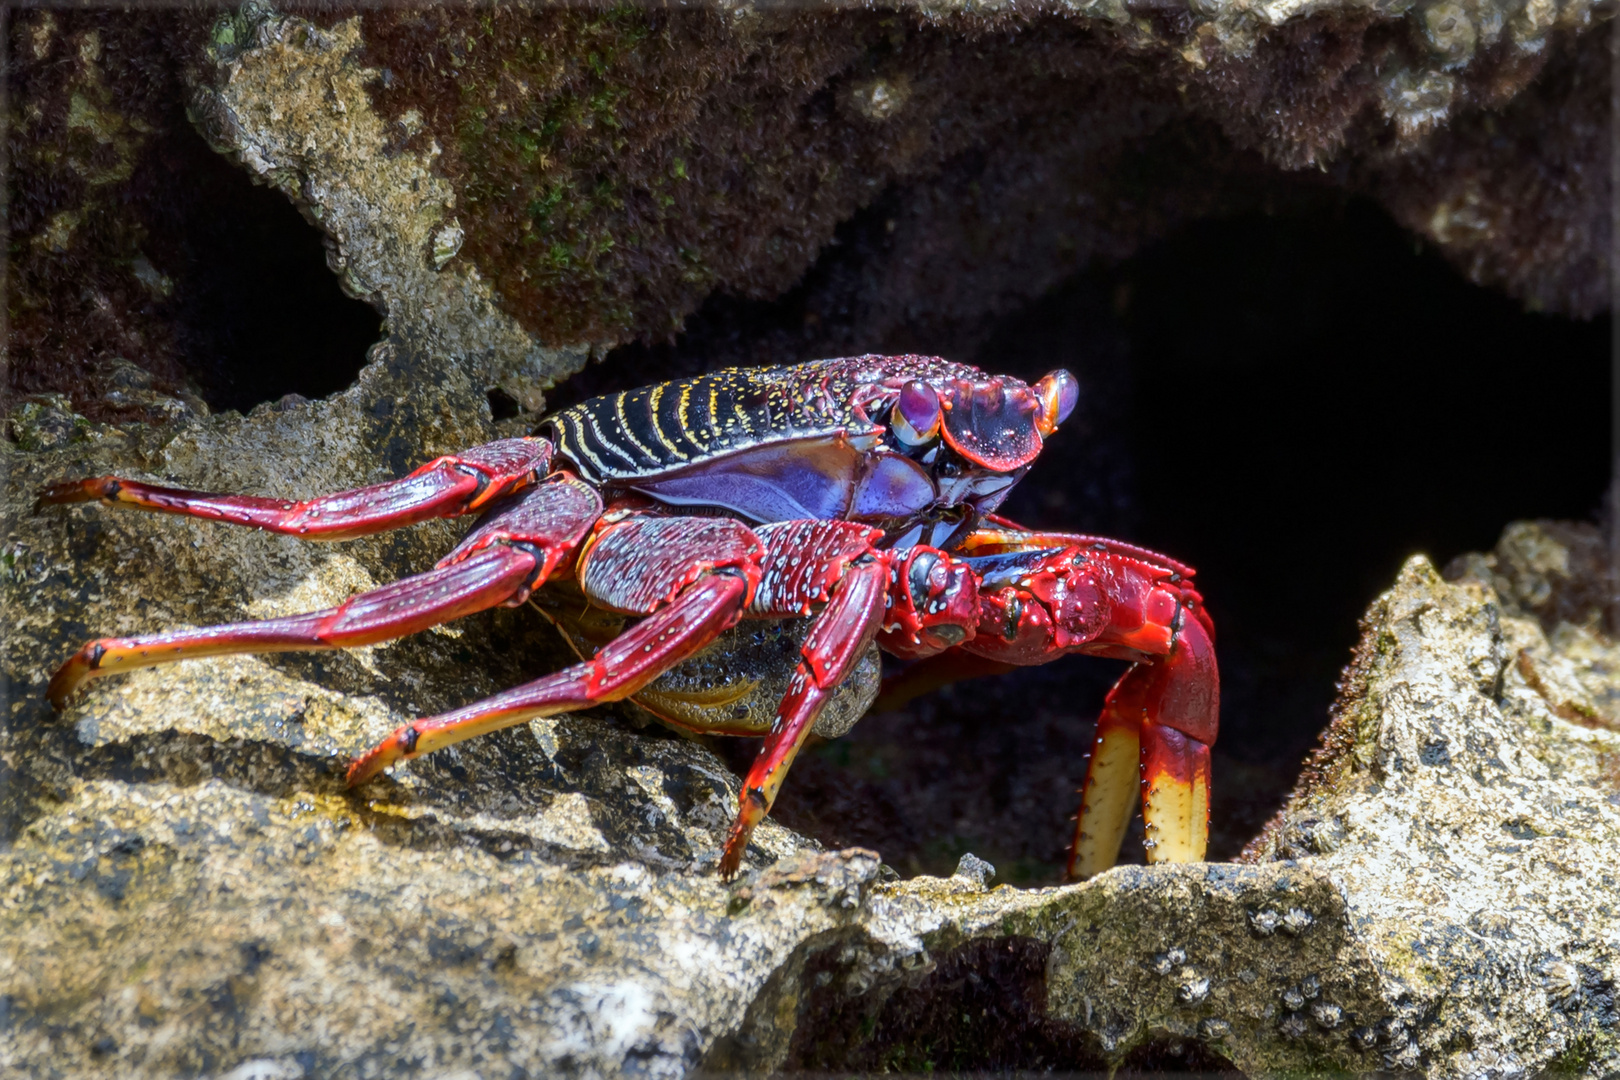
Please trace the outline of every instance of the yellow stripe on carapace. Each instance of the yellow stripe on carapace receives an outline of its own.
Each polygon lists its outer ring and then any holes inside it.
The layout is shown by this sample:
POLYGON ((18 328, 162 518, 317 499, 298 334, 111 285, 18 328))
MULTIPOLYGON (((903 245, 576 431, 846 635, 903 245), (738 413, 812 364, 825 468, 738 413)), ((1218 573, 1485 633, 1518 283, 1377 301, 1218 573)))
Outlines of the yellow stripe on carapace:
MULTIPOLYGON (((639 440, 631 429, 624 405, 627 394, 621 393, 614 396, 615 409, 618 425, 618 434, 646 456, 649 461, 656 463, 660 460, 659 455, 639 440)), ((651 426, 657 431, 656 412, 651 415, 651 426)), ((662 384, 654 392, 655 394, 662 390, 662 384)))
POLYGON ((652 430, 662 445, 677 459, 681 461, 689 461, 689 456, 678 448, 669 438, 662 428, 661 421, 658 409, 663 394, 668 384, 659 384, 653 388, 649 404, 649 413, 652 430))
POLYGON ((584 410, 580 414, 578 441, 581 449, 590 459, 600 472, 600 479, 605 479, 615 475, 623 470, 606 463, 588 444, 586 426, 596 437, 596 441, 606 449, 612 446, 603 436, 593 410, 584 410))

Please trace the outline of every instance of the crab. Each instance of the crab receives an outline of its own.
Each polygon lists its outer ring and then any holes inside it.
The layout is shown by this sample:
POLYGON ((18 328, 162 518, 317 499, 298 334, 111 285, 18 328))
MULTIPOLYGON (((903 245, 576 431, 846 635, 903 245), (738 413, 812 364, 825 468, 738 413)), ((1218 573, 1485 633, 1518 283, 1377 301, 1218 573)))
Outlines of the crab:
POLYGON ((40 493, 42 505, 93 501, 244 525, 314 540, 343 540, 441 517, 479 515, 465 538, 430 570, 354 596, 335 608, 282 618, 87 642, 55 672, 46 694, 58 710, 90 679, 189 657, 360 646, 400 637, 485 609, 536 600, 581 656, 573 666, 456 710, 406 723, 351 763, 347 784, 360 786, 394 764, 530 719, 631 698, 678 728, 763 737, 717 865, 726 880, 738 874, 751 833, 772 807, 791 764, 811 731, 840 735, 870 704, 879 679, 874 644, 907 664, 891 682, 891 698, 971 675, 1045 663, 1072 652, 1134 661, 1105 698, 1086 775, 1067 869, 1081 879, 1113 865, 1140 791, 1149 862, 1200 861, 1207 843, 1211 745, 1216 739, 1219 691, 1213 628, 1188 566, 1140 547, 1087 535, 1026 528, 994 512, 1078 401, 1076 378, 1060 369, 1031 384, 934 357, 865 355, 769 369, 729 369, 592 399, 552 414, 540 434, 497 441, 433 460, 401 479, 301 501, 172 489, 112 476, 56 483, 40 493))

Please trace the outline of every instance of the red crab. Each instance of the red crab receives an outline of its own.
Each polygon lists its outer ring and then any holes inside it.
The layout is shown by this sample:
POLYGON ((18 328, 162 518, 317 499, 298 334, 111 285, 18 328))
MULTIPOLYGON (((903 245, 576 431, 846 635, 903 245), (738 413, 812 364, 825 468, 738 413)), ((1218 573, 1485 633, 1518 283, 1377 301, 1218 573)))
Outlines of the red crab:
POLYGON ((1089 536, 1026 529, 993 513, 1077 401, 1078 384, 1061 369, 1032 385, 936 358, 862 356, 773 369, 732 369, 593 399, 550 416, 548 436, 503 440, 437 459, 399 480, 300 502, 169 489, 111 476, 56 484, 42 493, 41 503, 100 501, 241 524, 318 540, 341 540, 439 517, 482 514, 466 538, 431 570, 358 595, 332 609, 276 619, 88 642, 56 672, 47 693, 58 709, 89 678, 187 657, 358 646, 402 636, 493 606, 523 604, 536 589, 576 590, 610 625, 596 640, 573 626, 581 663, 464 708, 404 725, 350 765, 348 783, 358 786, 390 766, 458 741, 538 717, 635 696, 683 727, 764 737, 718 866, 724 878, 736 875, 752 828, 767 814, 795 755, 824 707, 876 643, 913 664, 900 678, 915 687, 1080 653, 1136 661, 1105 699, 1068 869, 1084 877, 1112 865, 1130 816, 1139 771, 1149 861, 1195 861, 1206 846, 1210 746, 1216 738, 1219 693, 1211 623, 1186 565, 1133 546, 1089 536), (769 728, 728 699, 689 694, 681 716, 657 708, 654 681, 700 656, 741 620, 809 620, 769 728))

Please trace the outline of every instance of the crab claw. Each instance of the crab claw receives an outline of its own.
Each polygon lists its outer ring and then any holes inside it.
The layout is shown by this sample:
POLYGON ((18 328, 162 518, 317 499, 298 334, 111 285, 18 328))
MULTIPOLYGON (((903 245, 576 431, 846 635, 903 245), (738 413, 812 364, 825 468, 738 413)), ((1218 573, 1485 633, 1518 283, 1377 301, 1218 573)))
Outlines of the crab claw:
POLYGON ((1171 727, 1144 718, 1142 726, 1141 784, 1146 853, 1149 863, 1202 861, 1207 847, 1209 818, 1210 746, 1171 727))
POLYGON ((1070 876, 1084 879, 1112 866, 1132 813, 1133 797, 1139 786, 1148 863, 1201 861, 1207 848, 1210 782, 1210 748, 1217 730, 1218 686, 1213 646, 1202 618, 1187 613, 1181 621, 1171 651, 1161 662, 1135 664, 1111 690, 1099 721, 1069 863, 1070 876))

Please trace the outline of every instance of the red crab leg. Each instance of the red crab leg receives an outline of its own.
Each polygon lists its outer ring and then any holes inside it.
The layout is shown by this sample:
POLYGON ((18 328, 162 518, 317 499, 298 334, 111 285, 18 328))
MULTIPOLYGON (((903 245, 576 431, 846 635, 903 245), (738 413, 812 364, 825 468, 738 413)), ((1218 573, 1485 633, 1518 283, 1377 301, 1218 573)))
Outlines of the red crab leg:
POLYGON ((587 661, 455 711, 405 724, 353 762, 346 777, 350 788, 362 784, 390 766, 464 740, 541 717, 629 697, 669 668, 701 650, 736 622, 747 599, 749 583, 744 574, 724 571, 706 575, 685 589, 677 599, 629 629, 587 661))
POLYGON ((882 534, 862 526, 840 521, 804 521, 763 527, 758 532, 767 545, 761 590, 752 609, 757 614, 795 615, 807 612, 811 603, 825 601, 801 647, 801 656, 771 730, 745 778, 739 798, 739 810, 723 850, 718 872, 728 881, 737 874, 752 831, 769 812, 790 767, 823 706, 873 640, 881 624, 888 587, 888 558, 870 546, 882 534))
POLYGON ((183 659, 232 654, 329 649, 367 645, 408 634, 499 604, 533 582, 538 561, 531 552, 501 546, 444 569, 437 569, 354 596, 333 608, 292 616, 125 638, 102 638, 87 643, 53 675, 46 694, 58 710, 89 679, 183 659))
POLYGON ((430 461, 402 479, 298 501, 243 495, 217 494, 169 488, 111 476, 56 483, 42 490, 35 506, 96 501, 244 525, 316 540, 342 540, 396 528, 438 517, 449 517, 479 510, 498 497, 527 487, 546 473, 552 452, 551 443, 541 438, 520 438, 497 441, 430 461))
POLYGON ((1164 686, 1184 679, 1174 655, 1161 664, 1137 664, 1122 677, 1109 694, 1099 720, 1069 863, 1070 876, 1084 879, 1113 866, 1132 813, 1133 795, 1141 794, 1149 862, 1188 862, 1201 860, 1207 846, 1210 779, 1210 745, 1152 717, 1163 709, 1161 698, 1164 686))
POLYGON ((606 645, 589 660, 457 710, 404 725, 350 765, 347 780, 351 787, 363 783, 389 766, 472 737, 537 718, 632 696, 667 669, 695 654, 737 622, 758 585, 760 542, 751 530, 732 518, 635 518, 605 524, 590 540, 576 573, 586 594, 603 606, 633 614, 650 614, 606 645))
POLYGON ((1131 818, 1139 788, 1138 773, 1141 753, 1139 693, 1132 693, 1141 680, 1131 684, 1128 671, 1109 692, 1099 719, 1082 792, 1082 800, 1068 866, 1070 877, 1086 878, 1114 865, 1131 818))
POLYGON ((978 556, 1046 548, 1079 547, 1083 549, 1108 552, 1168 570, 1189 580, 1196 574, 1192 567, 1152 550, 1109 538, 1085 534, 1031 530, 999 515, 985 514, 982 524, 957 545, 957 554, 964 556, 978 556))
POLYGON ((456 551, 434 569, 352 597, 334 608, 293 616, 127 638, 105 638, 88 642, 55 673, 46 693, 57 710, 89 679, 180 659, 242 653, 313 650, 360 646, 402 636, 500 604, 521 603, 579 544, 599 514, 601 503, 593 489, 567 474, 558 473, 550 481, 528 491, 480 525, 456 551))

